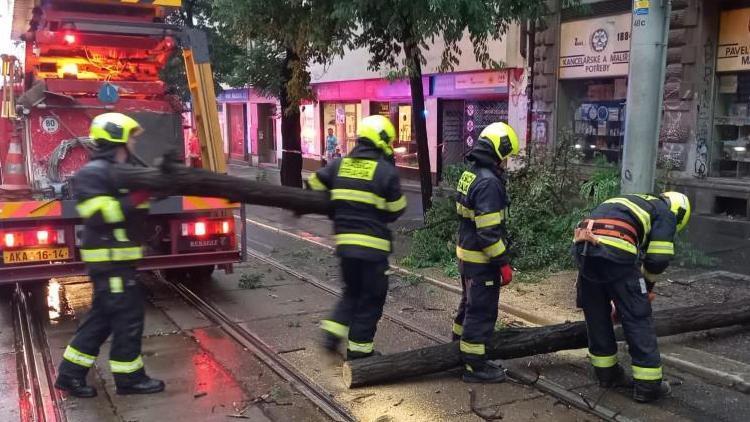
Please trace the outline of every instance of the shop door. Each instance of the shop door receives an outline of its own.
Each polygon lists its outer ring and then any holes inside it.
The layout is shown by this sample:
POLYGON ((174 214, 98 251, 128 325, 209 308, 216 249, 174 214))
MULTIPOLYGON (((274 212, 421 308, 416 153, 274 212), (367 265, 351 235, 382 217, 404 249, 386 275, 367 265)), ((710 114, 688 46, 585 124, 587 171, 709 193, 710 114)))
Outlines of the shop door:
POLYGON ((274 126, 274 110, 275 106, 272 104, 258 104, 258 136, 259 162, 264 163, 277 164, 276 144, 274 126))
POLYGON ((464 101, 460 100, 447 100, 441 102, 441 139, 442 147, 441 151, 442 163, 443 168, 447 166, 458 164, 463 162, 465 152, 469 149, 464 134, 464 101))
POLYGON ((246 137, 246 119, 245 104, 228 104, 229 132, 229 140, 228 145, 230 158, 236 160, 246 161, 247 146, 246 137))

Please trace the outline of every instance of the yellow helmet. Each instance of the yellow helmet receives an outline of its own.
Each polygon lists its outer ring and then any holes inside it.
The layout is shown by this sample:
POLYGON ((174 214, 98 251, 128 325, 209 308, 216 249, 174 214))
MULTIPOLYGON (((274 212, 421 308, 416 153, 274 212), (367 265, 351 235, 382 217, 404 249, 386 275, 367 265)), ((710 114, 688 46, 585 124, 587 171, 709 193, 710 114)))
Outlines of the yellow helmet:
POLYGON ((120 113, 106 113, 97 116, 93 119, 90 128, 89 136, 95 140, 103 140, 114 143, 121 144, 126 144, 131 136, 136 136, 144 131, 138 122, 130 117, 120 113))
POLYGON ((669 192, 665 192, 661 194, 662 197, 668 204, 672 213, 675 215, 677 223, 676 230, 681 231, 687 224, 691 214, 691 207, 690 202, 687 196, 678 192, 671 191, 669 192))
POLYGON ((511 126, 502 122, 497 122, 491 124, 484 129, 479 136, 480 141, 484 139, 488 141, 492 146, 494 151, 500 160, 519 153, 520 146, 517 134, 511 126))
POLYGON ((374 115, 363 118, 358 126, 357 135, 360 138, 367 139, 384 152, 388 156, 393 155, 392 144, 396 136, 396 131, 394 126, 388 118, 380 115, 374 115))

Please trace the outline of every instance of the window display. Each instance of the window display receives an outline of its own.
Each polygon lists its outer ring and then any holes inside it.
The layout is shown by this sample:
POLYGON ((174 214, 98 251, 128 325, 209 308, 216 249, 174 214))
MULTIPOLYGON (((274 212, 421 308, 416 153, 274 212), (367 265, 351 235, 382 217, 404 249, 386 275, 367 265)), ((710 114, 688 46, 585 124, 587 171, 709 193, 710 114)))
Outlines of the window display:
POLYGON ((747 150, 750 146, 750 72, 739 72, 739 73, 720 75, 718 89, 716 109, 714 120, 716 138, 715 147, 713 152, 714 162, 712 168, 712 175, 720 177, 726 177, 745 178, 750 177, 750 155, 747 150))
POLYGON ((303 157, 307 158, 316 159, 320 159, 320 147, 316 137, 315 124, 315 108, 311 105, 305 105, 300 107, 301 129, 301 146, 303 157))
POLYGON ((327 155, 330 149, 334 154, 346 155, 353 149, 356 143, 356 134, 358 123, 362 119, 361 104, 357 103, 323 103, 323 123, 322 130, 324 134, 322 143, 327 155))

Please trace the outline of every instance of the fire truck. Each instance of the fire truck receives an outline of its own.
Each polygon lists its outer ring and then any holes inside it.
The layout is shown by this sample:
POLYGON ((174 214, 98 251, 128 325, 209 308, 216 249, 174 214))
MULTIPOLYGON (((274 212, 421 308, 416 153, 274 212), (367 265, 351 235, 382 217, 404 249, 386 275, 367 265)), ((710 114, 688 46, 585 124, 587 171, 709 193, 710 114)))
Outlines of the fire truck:
MULTIPOLYGON (((89 124, 96 115, 107 112, 120 112, 135 118, 145 129, 136 146, 136 152, 148 165, 168 152, 185 156, 183 104, 171 94, 159 75, 176 49, 182 50, 192 102, 190 123, 200 139, 203 167, 219 172, 226 171, 213 82, 205 35, 195 30, 185 30, 170 24, 169 16, 181 6, 181 0, 14 0, 12 36, 14 40, 26 42, 23 63, 8 55, 2 56, 2 113, 0 117, 0 168, 2 179, 0 190, 0 284, 86 274, 79 253, 81 220, 76 211, 68 179, 88 160, 91 139, 87 138, 89 124)), ((216 267, 231 272, 233 264, 241 259, 236 237, 234 212, 239 206, 218 198, 192 197, 164 197, 152 203, 144 232, 147 239, 140 270, 164 270, 168 276, 207 280, 216 267)))

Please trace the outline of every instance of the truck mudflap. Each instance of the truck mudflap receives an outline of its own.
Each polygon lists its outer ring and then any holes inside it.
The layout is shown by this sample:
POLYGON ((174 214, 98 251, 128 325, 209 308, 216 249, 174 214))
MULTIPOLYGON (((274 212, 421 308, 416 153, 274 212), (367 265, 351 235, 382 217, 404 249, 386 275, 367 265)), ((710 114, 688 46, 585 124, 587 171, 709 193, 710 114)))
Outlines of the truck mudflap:
MULTIPOLYGON (((207 265, 215 265, 229 269, 232 264, 242 260, 239 250, 228 251, 206 252, 171 255, 158 255, 145 257, 139 262, 138 270, 145 271, 179 268, 186 268, 207 265)), ((0 267, 0 284, 8 284, 18 282, 44 280, 57 277, 65 277, 86 275, 85 263, 79 261, 72 262, 62 262, 15 266, 0 267)))

